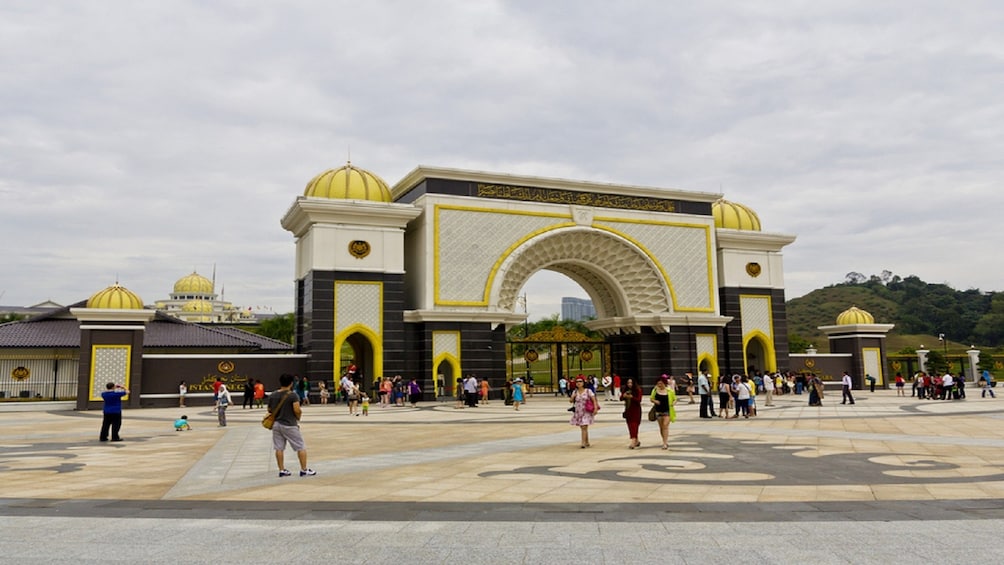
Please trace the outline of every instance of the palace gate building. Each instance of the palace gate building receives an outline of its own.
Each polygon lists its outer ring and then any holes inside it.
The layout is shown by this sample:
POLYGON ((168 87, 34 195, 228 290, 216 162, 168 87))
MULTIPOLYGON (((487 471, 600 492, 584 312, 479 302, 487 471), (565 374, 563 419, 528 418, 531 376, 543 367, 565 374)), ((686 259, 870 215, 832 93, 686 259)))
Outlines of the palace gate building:
POLYGON ((596 318, 585 325, 604 336, 610 352, 609 367, 622 376, 635 376, 648 386, 662 373, 680 374, 700 368, 715 374, 788 369, 782 250, 795 236, 762 231, 758 216, 748 207, 721 199, 721 194, 418 166, 391 188, 375 174, 349 164, 316 175, 284 215, 280 224, 295 236, 296 351, 309 355, 307 373, 312 380, 336 380, 353 360, 368 388, 375 376, 417 377, 427 396, 432 395, 440 374, 448 384, 463 374, 476 373, 500 385, 506 374, 506 329, 525 320, 517 295, 532 275, 545 268, 565 275, 583 287, 595 306, 596 318))

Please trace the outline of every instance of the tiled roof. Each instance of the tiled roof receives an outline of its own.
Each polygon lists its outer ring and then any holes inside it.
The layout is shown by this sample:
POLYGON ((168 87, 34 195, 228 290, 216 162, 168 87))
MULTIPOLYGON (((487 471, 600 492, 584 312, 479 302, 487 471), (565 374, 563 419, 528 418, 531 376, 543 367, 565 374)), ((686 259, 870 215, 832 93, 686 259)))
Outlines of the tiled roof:
POLYGON ((47 319, 41 322, 23 321, 12 322, 0 325, 0 348, 76 348, 80 346, 80 336, 79 321, 72 319, 47 319))
MULTIPOLYGON (((158 313, 156 317, 147 324, 144 336, 144 347, 155 348, 241 349, 247 351, 290 352, 294 349, 288 344, 232 327, 208 327, 186 322, 158 313)), ((58 317, 60 312, 67 312, 69 307, 34 318, 0 325, 0 348, 76 348, 80 346, 80 323, 75 319, 58 317)))

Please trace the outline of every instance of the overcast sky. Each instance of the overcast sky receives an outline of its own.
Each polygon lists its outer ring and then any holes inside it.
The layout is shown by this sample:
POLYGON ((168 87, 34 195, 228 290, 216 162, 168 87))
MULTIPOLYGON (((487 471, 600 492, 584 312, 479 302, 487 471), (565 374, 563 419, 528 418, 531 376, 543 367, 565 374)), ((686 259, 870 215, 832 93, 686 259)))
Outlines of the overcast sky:
MULTIPOLYGON (((176 280, 195 270, 209 278, 216 267, 217 287, 236 305, 286 312, 293 310, 294 242, 278 221, 314 174, 351 162, 381 175, 391 186, 419 164, 721 193, 758 211, 765 230, 799 236, 784 252, 788 299, 843 280, 847 272, 911 274, 960 289, 1004 290, 1001 215, 1004 210, 1004 4, 997 2, 769 1, 765 2, 609 1, 262 2, 173 0, 161 2, 2 2, 0 13, 0 304, 25 306, 49 299, 67 305, 118 281, 150 303, 168 297, 176 280)), ((558 311, 559 296, 586 294, 538 273, 527 287, 532 320, 558 311)))

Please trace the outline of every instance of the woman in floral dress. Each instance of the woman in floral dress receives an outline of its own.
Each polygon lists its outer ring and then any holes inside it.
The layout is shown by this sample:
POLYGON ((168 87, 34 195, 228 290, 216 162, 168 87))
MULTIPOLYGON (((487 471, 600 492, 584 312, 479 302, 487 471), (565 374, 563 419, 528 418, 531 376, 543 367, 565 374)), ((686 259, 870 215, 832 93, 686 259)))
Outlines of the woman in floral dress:
POLYGON ((599 406, 594 392, 586 388, 583 377, 577 377, 575 381, 575 390, 570 397, 570 401, 573 405, 573 414, 570 420, 570 424, 574 426, 579 426, 581 431, 581 448, 586 448, 590 446, 588 434, 588 426, 594 422, 595 411, 598 410, 599 406), (591 400, 593 411, 587 410, 586 404, 591 400))

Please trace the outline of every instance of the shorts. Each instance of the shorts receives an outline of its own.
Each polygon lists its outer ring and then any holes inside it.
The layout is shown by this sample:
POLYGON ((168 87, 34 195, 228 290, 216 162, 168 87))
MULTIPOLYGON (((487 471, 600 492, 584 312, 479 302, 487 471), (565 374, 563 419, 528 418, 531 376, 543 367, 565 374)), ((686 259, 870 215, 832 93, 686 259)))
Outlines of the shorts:
POLYGON ((273 448, 277 451, 284 451, 288 442, 289 446, 295 451, 305 451, 305 444, 298 426, 290 426, 277 421, 273 424, 272 432, 273 448))

